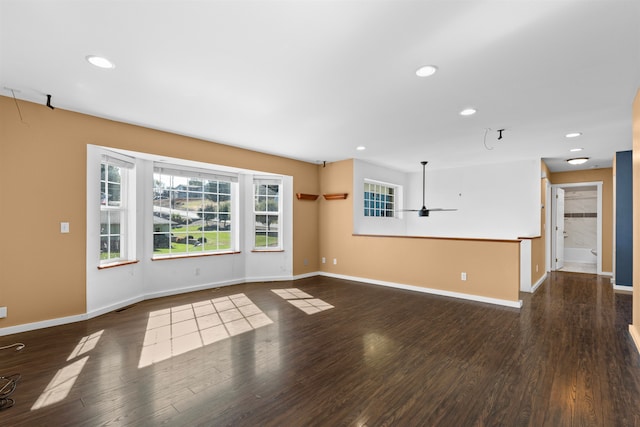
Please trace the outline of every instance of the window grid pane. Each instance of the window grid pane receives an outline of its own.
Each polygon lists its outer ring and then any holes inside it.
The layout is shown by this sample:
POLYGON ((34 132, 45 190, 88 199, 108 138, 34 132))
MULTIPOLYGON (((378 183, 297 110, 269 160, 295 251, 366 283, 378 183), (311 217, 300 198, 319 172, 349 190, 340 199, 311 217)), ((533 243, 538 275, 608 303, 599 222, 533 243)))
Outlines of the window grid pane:
POLYGON ((231 182, 169 175, 156 172, 154 176, 154 256, 168 256, 227 251, 231 249, 231 182))
POLYGON ((281 242, 279 230, 280 208, 280 202, 279 195, 281 186, 278 184, 260 184, 256 183, 254 186, 254 247, 257 249, 272 249, 281 247, 281 242))
POLYGON ((125 258, 126 254, 122 250, 125 246, 123 230, 125 229, 126 211, 126 207, 122 199, 123 173, 123 169, 107 162, 101 162, 100 189, 101 193, 100 202, 101 217, 100 226, 100 258, 101 262, 111 262, 116 260, 125 258))
POLYGON ((364 182, 364 216, 373 217, 395 217, 395 188, 391 186, 376 183, 364 182))

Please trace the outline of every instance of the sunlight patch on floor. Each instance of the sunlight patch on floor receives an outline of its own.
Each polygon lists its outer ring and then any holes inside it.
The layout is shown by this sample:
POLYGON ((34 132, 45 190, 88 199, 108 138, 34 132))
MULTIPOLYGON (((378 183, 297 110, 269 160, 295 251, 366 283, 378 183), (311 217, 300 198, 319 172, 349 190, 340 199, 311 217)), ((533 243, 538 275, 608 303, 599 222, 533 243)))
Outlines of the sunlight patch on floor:
POLYGON ((314 297, 297 288, 290 288, 286 289, 272 289, 272 291, 284 299, 288 300, 293 299, 301 299, 312 298, 314 297))
MULTIPOLYGON (((58 370, 53 379, 52 379, 31 408, 32 411, 39 409, 64 400, 69 394, 90 356, 86 356, 58 370)), ((101 330, 88 336, 82 338, 66 360, 70 361, 94 349, 105 330, 101 330)))
POLYGON ((59 370, 32 407, 31 410, 36 410, 61 401, 65 399, 68 395, 90 356, 85 356, 85 357, 74 362, 59 370))
POLYGON ((104 331, 102 330, 95 333, 85 337, 81 340, 72 352, 66 361, 70 361, 75 358, 84 354, 94 349, 98 342, 104 331))
POLYGON ((169 308, 149 313, 148 323, 138 367, 142 368, 190 351, 273 323, 273 321, 244 294, 236 294, 230 296, 222 297, 169 308))
POLYGON ((272 289, 273 292, 287 301, 307 314, 312 314, 333 308, 333 306, 320 299, 314 297, 296 288, 289 288, 287 289, 272 289))

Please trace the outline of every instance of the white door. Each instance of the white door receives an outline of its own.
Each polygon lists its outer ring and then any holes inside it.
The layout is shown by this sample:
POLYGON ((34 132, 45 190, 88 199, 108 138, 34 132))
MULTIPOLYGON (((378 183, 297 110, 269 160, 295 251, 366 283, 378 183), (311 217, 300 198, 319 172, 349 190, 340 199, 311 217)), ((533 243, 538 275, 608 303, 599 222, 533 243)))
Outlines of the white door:
POLYGON ((564 241, 565 237, 564 228, 564 213, 565 191, 561 188, 555 187, 554 199, 556 208, 555 211, 555 226, 553 232, 554 232, 555 248, 555 258, 554 260, 555 270, 561 269, 564 265, 564 241))

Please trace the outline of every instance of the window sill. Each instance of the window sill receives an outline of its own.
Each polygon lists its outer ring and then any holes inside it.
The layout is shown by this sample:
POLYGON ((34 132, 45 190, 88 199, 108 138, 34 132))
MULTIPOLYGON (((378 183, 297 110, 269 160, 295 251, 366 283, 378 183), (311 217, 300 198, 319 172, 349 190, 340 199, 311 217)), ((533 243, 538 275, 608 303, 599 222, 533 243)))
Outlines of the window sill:
POLYGON ((102 264, 97 267, 99 270, 106 269, 123 266, 128 265, 135 264, 139 262, 139 260, 128 260, 126 261, 121 261, 110 263, 108 263, 102 264))
POLYGON ((155 257, 150 260, 154 261, 160 261, 180 259, 191 258, 207 257, 212 256, 219 256, 239 254, 242 253, 239 251, 231 251, 227 252, 206 253, 200 254, 193 254, 177 255, 162 257, 155 257))
POLYGON ((277 252, 284 252, 284 250, 282 249, 254 249, 250 252, 255 253, 260 253, 277 252))

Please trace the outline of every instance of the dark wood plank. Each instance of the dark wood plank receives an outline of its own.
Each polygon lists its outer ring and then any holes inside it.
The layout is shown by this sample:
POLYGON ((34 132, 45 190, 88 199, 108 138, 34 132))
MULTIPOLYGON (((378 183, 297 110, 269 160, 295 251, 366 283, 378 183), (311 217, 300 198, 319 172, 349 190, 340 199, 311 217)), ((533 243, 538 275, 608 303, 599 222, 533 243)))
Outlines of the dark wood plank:
MULTIPOLYGON (((631 317, 632 296, 614 293, 607 278, 575 273, 552 273, 535 295, 523 294, 524 307, 518 310, 321 277, 286 282, 246 284, 151 300, 84 322, 0 338, 0 345, 21 341, 28 345, 23 351, 0 351, 0 374, 20 373, 22 377, 14 394, 15 406, 0 412, 0 424, 16 426, 45 425, 226 425, 232 426, 333 425, 560 425, 629 426, 640 425, 640 358, 627 332, 631 317), (142 366, 141 359, 151 313, 178 307, 192 308, 200 302, 243 293, 274 323, 204 345, 193 345, 191 350, 142 366), (308 315, 274 293, 270 289, 296 287, 335 306, 331 309, 308 315), (68 393, 37 408, 33 407, 60 372, 68 374, 68 393), (78 355, 78 345, 93 334, 101 334, 95 346, 78 355), (72 375, 67 371, 81 360, 85 364, 72 375)), ((193 337, 204 337, 205 331, 197 328, 174 337, 173 346, 193 337)), ((179 324, 175 319, 170 334, 196 322, 179 324)))

